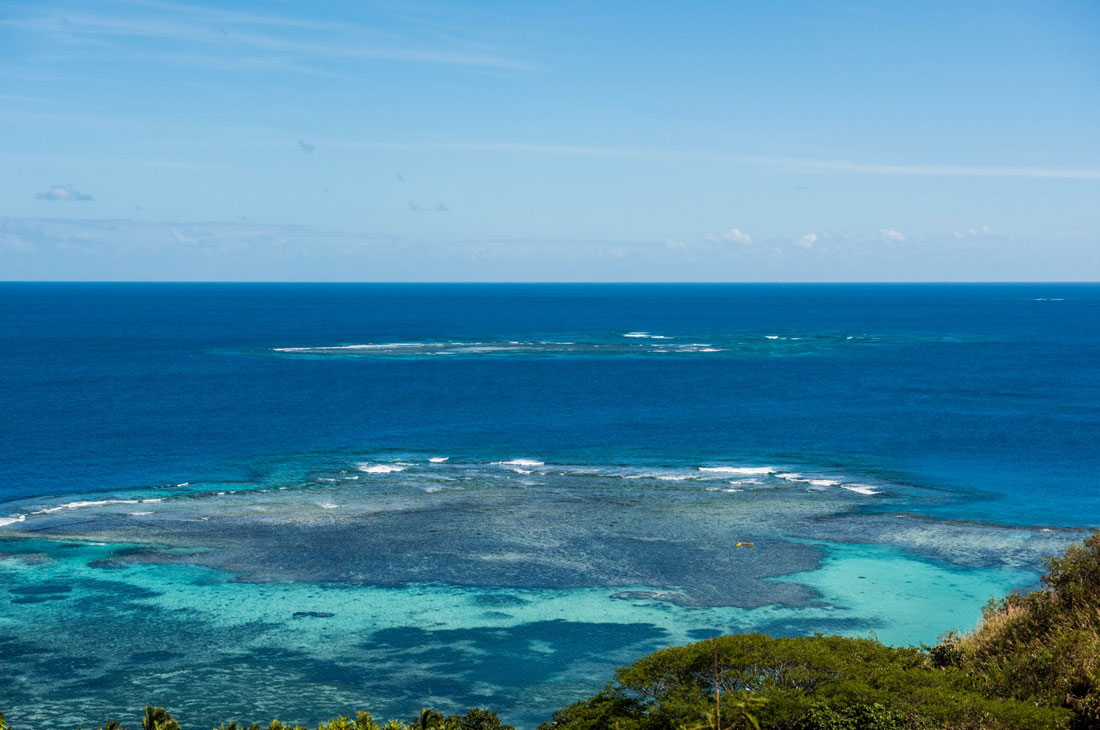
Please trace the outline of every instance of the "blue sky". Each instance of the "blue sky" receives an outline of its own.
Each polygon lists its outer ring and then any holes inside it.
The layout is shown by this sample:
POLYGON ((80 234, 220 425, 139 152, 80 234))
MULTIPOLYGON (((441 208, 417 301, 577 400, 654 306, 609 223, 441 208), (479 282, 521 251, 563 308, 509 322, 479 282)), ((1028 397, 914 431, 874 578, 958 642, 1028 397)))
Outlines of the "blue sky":
POLYGON ((1100 5, 1092 0, 1016 2, 443 2, 207 3, 142 0, 67 2, 7 0, 0 16, 0 279, 215 280, 735 281, 1100 280, 1100 5))

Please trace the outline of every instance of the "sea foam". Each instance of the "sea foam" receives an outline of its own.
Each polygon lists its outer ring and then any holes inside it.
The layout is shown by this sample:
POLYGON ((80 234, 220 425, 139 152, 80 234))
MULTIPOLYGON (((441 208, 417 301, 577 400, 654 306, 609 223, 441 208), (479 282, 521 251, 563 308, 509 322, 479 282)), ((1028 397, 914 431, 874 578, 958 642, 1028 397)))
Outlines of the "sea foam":
POLYGON ((881 494, 881 491, 867 485, 857 484, 846 484, 841 486, 847 490, 864 495, 871 496, 881 494))
POLYGON ((406 465, 388 464, 372 464, 367 462, 356 463, 356 468, 361 472, 373 474, 385 474, 403 471, 406 469, 406 465))
POLYGON ((703 472, 725 474, 754 475, 766 475, 774 473, 776 470, 772 467, 741 467, 719 466, 717 467, 698 467, 699 471, 703 472))
POLYGON ((160 498, 154 499, 141 499, 125 500, 117 499, 76 501, 40 509, 32 512, 29 514, 50 514, 65 510, 86 508, 119 504, 136 504, 162 502, 160 498))

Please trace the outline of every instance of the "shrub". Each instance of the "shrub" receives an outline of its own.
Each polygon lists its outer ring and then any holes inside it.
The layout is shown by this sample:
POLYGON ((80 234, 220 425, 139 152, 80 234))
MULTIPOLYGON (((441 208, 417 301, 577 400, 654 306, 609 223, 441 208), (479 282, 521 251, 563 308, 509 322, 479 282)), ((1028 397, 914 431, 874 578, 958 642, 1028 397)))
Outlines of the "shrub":
POLYGON ((1048 558, 1042 589, 1026 594, 1013 593, 1000 600, 991 601, 983 610, 983 621, 976 631, 968 635, 948 634, 935 648, 932 655, 940 664, 958 666, 970 674, 989 693, 1047 705, 1069 708, 1077 714, 1071 726, 1078 728, 1100 727, 1100 533, 1096 533, 1079 545, 1072 545, 1061 558, 1048 558))
POLYGON ((722 702, 723 730, 738 714, 754 716, 763 728, 787 730, 892 730, 896 728, 1017 728, 1027 730, 1065 727, 1070 713, 1012 699, 986 697, 970 675, 959 669, 935 668, 924 653, 914 648, 895 649, 873 640, 825 636, 776 639, 759 633, 729 636, 656 652, 616 672, 616 682, 595 696, 559 711, 541 730, 592 730, 617 727, 623 730, 665 730, 673 728, 715 727, 715 694, 722 702))

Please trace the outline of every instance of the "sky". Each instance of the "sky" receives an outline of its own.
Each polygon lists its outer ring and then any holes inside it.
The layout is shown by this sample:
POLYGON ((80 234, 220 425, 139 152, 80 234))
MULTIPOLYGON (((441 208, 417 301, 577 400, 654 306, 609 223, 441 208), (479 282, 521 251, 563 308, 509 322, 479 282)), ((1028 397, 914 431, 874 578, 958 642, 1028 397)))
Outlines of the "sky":
POLYGON ((1094 0, 871 2, 818 1, 561 2, 285 2, 138 0, 5 0, 0 6, 0 280, 425 281, 1097 281, 1100 274, 1100 5, 1094 0))

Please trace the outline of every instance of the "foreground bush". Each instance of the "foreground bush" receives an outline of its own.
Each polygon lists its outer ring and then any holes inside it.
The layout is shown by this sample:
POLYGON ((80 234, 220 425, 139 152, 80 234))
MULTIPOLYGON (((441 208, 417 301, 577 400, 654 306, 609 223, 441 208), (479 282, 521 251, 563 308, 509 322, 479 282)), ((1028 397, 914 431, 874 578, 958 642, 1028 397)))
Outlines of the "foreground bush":
POLYGON ((1069 708, 1076 713, 1072 728, 1100 728, 1100 533, 1096 533, 1080 545, 1071 546, 1062 558, 1048 558, 1042 589, 1026 594, 1013 593, 1001 600, 993 601, 985 608, 983 621, 976 631, 968 635, 948 634, 931 653, 940 666, 959 668, 971 675, 988 693, 1049 705, 1069 708))
POLYGON ((760 634, 733 635, 660 651, 616 672, 616 681, 597 696, 558 711, 540 730, 597 730, 604 727, 625 730, 669 730, 692 727, 716 728, 720 710, 721 728, 754 726, 790 730, 892 730, 896 728, 951 728, 1040 730, 1066 727, 1071 713, 1062 708, 1047 708, 1010 698, 988 697, 969 674, 957 668, 935 668, 921 650, 889 648, 874 640, 837 637, 774 638, 760 634))

